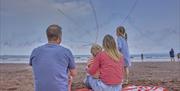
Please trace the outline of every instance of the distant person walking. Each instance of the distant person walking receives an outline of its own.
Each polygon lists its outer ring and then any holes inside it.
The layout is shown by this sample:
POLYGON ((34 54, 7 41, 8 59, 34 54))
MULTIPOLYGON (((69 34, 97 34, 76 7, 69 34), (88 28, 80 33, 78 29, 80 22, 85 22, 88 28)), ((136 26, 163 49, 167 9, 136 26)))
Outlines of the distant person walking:
POLYGON ((144 59, 144 55, 145 54, 141 53, 141 60, 143 63, 144 59))
POLYGON ((144 59, 144 56, 142 52, 141 54, 141 59, 142 63, 144 59))
POLYGON ((174 59, 175 56, 173 48, 172 47, 170 51, 169 52, 169 56, 170 54, 171 61, 175 61, 175 57, 174 59))
POLYGON ((117 39, 118 49, 123 55, 124 59, 125 63, 124 61, 125 65, 124 63, 125 73, 125 75, 124 84, 128 84, 129 80, 129 67, 131 66, 131 62, 130 57, 129 50, 127 42, 127 34, 124 27, 122 26, 118 26, 120 27, 117 27, 116 31, 117 39))
POLYGON ((177 58, 179 62, 180 60, 180 53, 177 53, 177 58))
POLYGON ((35 87, 35 91, 68 91, 68 74, 70 74, 70 76, 75 76, 76 74, 76 72, 74 58, 70 50, 58 44, 60 44, 61 43, 62 35, 61 27, 57 25, 51 25, 47 28, 46 32, 48 40, 48 43, 39 47, 34 49, 30 57, 30 65, 32 66, 33 70, 35 87))

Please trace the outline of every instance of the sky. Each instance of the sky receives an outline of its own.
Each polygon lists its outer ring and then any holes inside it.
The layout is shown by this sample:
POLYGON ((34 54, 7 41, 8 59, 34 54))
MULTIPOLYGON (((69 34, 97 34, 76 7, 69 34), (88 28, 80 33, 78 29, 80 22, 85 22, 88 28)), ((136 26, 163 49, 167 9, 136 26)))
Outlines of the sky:
POLYGON ((85 55, 90 54, 90 50, 91 44, 95 42, 97 36, 97 43, 101 45, 104 35, 108 34, 112 35, 115 39, 117 38, 115 34, 116 27, 120 25, 125 27, 128 35, 128 43, 130 54, 151 53, 169 53, 170 48, 174 48, 175 53, 180 52, 180 0, 0 0, 0 55, 30 55, 33 49, 37 47, 47 43, 47 40, 45 32, 47 28, 50 24, 59 24, 62 28, 63 36, 61 45, 62 45, 68 48, 72 51, 74 55, 85 55), (99 30, 97 30, 97 25, 99 26, 99 30))

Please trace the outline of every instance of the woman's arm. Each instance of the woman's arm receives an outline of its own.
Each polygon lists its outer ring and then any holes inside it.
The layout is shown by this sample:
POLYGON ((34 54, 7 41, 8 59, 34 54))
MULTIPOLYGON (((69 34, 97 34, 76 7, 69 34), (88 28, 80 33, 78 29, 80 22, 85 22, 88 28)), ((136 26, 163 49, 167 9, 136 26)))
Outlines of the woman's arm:
POLYGON ((100 62, 101 58, 100 60, 101 56, 101 53, 100 53, 97 55, 96 56, 93 62, 93 63, 87 70, 90 75, 92 75, 96 74, 96 73, 100 66, 100 62))

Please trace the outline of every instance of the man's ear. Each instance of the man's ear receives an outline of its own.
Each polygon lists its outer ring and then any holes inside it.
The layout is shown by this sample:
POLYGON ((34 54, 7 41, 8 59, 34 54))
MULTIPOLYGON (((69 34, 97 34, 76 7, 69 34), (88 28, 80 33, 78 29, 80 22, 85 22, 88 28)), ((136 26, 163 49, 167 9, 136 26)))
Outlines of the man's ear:
POLYGON ((62 38, 59 39, 60 43, 62 42, 62 38))
POLYGON ((58 43, 59 45, 62 41, 61 37, 60 39, 59 37, 57 41, 58 43))

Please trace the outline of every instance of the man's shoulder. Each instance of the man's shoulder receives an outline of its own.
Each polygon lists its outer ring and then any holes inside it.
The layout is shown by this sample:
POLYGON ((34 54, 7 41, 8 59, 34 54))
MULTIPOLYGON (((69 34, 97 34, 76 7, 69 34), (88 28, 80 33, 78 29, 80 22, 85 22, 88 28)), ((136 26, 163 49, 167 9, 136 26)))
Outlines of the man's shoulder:
POLYGON ((44 47, 45 45, 46 44, 38 46, 35 48, 34 49, 34 50, 38 50, 44 47))
MULTIPOLYGON (((66 48, 66 47, 59 45, 55 47, 57 51, 58 51, 66 53, 71 53, 70 49, 66 48)), ((45 48, 46 49, 47 48, 47 44, 45 44, 40 46, 39 46, 33 49, 35 50, 32 51, 37 51, 35 52, 43 50, 45 48)))
POLYGON ((34 52, 40 51, 41 49, 45 48, 46 44, 42 45, 41 45, 34 48, 33 51, 34 52))
POLYGON ((69 49, 65 47, 60 45, 59 47, 62 51, 63 49, 63 52, 71 53, 70 49, 69 49))
POLYGON ((57 47, 65 51, 69 51, 69 49, 63 46, 60 45, 57 47))

